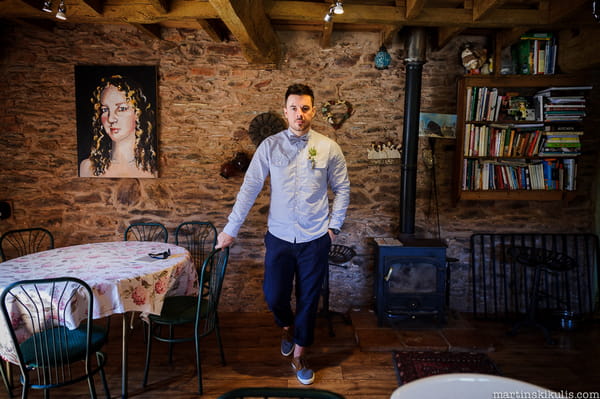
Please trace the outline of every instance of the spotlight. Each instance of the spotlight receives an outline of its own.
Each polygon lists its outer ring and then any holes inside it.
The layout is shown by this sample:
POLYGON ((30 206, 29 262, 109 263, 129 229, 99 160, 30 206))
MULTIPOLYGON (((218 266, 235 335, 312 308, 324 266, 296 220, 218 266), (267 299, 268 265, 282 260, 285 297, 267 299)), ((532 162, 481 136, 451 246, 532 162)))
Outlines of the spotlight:
POLYGON ((52 11, 52 1, 50 0, 45 0, 43 4, 42 11, 49 13, 53 12, 52 11))
POLYGON ((58 11, 56 15, 56 18, 61 20, 65 20, 67 19, 66 12, 66 6, 64 2, 64 0, 61 0, 60 4, 59 5, 58 11))
POLYGON ((334 4, 331 4, 327 14, 325 15, 324 20, 325 22, 329 22, 332 20, 333 14, 343 14, 344 12, 342 1, 343 0, 336 0, 334 4))
POLYGON ((342 1, 343 0, 336 0, 333 9, 334 13, 340 15, 338 14, 343 14, 344 12, 342 1))

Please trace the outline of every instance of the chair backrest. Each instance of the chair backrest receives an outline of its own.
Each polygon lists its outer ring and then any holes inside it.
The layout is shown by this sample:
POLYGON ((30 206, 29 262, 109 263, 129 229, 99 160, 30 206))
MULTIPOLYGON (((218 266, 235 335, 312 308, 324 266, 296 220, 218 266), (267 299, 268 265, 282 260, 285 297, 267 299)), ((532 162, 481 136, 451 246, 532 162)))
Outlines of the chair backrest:
POLYGON ((54 239, 52 233, 44 228, 36 227, 31 228, 11 230, 6 232, 0 236, 0 259, 4 261, 29 254, 54 248, 54 239))
POLYGON ((168 242, 168 232, 166 228, 163 224, 155 222, 136 222, 129 225, 125 231, 124 236, 124 241, 145 241, 168 242))
POLYGON ((218 397, 218 399, 252 398, 296 398, 319 399, 344 399, 344 396, 327 390, 310 388, 301 388, 287 387, 283 388, 261 387, 256 388, 240 388, 229 391, 218 397))
POLYGON ((91 288, 82 280, 69 277, 47 279, 18 281, 6 287, 0 296, 0 307, 3 317, 2 321, 13 320, 7 324, 15 356, 10 360, 17 363, 20 370, 25 391, 29 387, 43 389, 70 384, 86 378, 86 371, 91 370, 91 350, 92 334, 100 333, 92 328, 93 297, 91 288), (75 367, 73 363, 82 364, 86 367, 75 367), (81 310, 74 313, 74 309, 81 310))
POLYGON ((196 319, 196 330, 202 331, 202 335, 208 334, 214 330, 217 320, 217 312, 225 274, 229 256, 229 248, 213 250, 204 261, 199 276, 199 280, 198 311, 196 319))
POLYGON ((191 254, 197 269, 199 271, 206 257, 213 251, 217 241, 217 231, 213 224, 209 222, 189 221, 180 224, 175 231, 175 244, 186 248, 191 254))

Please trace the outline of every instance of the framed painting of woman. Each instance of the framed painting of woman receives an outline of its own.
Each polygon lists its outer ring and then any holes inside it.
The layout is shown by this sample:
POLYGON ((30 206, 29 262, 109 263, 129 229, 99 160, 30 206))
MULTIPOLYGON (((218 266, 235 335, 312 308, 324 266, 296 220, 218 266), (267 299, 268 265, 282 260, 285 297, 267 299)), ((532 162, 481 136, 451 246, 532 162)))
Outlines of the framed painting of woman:
POLYGON ((108 66, 76 65, 75 72, 78 156, 78 176, 84 177, 127 178, 158 178, 158 145, 156 115, 157 85, 157 71, 155 66, 108 66))

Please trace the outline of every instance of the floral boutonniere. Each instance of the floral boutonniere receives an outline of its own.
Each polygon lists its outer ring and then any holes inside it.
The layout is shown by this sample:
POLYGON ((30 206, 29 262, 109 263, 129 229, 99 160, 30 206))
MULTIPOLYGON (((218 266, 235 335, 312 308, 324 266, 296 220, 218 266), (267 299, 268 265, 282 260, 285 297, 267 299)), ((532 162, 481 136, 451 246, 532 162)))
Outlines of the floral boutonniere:
POLYGON ((313 146, 309 148, 308 153, 309 154, 308 159, 309 161, 310 159, 311 163, 313 169, 315 168, 317 151, 315 147, 313 146))

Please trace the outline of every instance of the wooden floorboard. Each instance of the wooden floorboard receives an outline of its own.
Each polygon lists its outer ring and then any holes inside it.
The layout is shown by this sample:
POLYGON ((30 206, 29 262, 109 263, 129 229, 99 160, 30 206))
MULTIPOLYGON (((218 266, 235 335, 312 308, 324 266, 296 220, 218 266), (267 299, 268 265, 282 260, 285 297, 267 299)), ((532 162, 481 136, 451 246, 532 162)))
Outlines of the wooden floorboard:
MULTIPOLYGON (((335 337, 329 336, 326 319, 319 316, 315 344, 311 349, 309 362, 318 375, 312 387, 331 390, 351 399, 387 399, 398 385, 392 362, 392 350, 429 350, 474 351, 487 353, 505 376, 523 380, 558 391, 569 392, 600 392, 598 373, 600 369, 600 324, 592 321, 577 331, 554 333, 557 345, 547 345, 539 331, 526 330, 512 337, 506 334, 510 326, 505 323, 470 320, 468 316, 454 314, 444 328, 378 327, 374 313, 367 310, 358 310, 345 319, 333 317, 335 337)), ((268 313, 223 313, 221 317, 221 327, 227 365, 221 365, 215 337, 210 335, 202 340, 202 360, 204 395, 196 395, 197 382, 194 364, 194 349, 192 344, 180 344, 175 346, 173 365, 168 363, 165 344, 155 343, 148 386, 141 386, 145 356, 145 346, 141 321, 136 321, 130 334, 129 365, 129 397, 154 399, 215 398, 233 388, 266 386, 281 387, 302 387, 293 374, 288 360, 279 353, 280 332, 268 313)), ((107 370, 112 397, 119 398, 121 391, 121 317, 115 316, 112 321, 110 342, 106 347, 109 364, 107 370)), ((55 389, 51 397, 60 399, 89 398, 87 384, 81 383, 67 388, 55 389)), ((96 387, 99 397, 104 397, 98 377, 96 387)), ((29 398, 42 398, 41 393, 33 391, 29 398)), ((0 387, 0 398, 7 397, 6 392, 0 387)), ((20 396, 20 387, 14 392, 20 396)))

